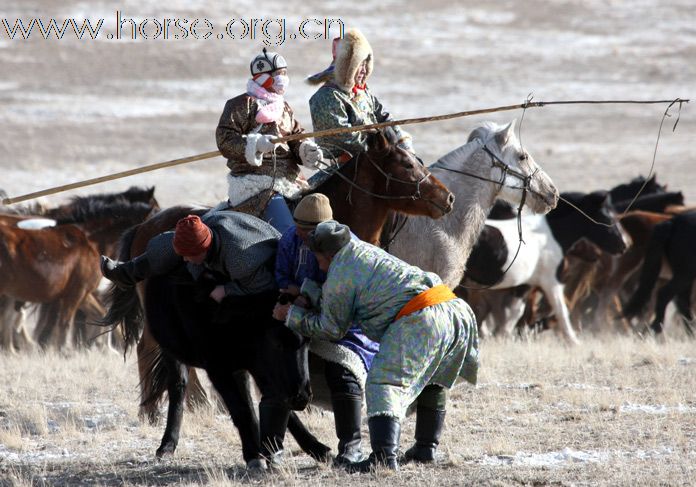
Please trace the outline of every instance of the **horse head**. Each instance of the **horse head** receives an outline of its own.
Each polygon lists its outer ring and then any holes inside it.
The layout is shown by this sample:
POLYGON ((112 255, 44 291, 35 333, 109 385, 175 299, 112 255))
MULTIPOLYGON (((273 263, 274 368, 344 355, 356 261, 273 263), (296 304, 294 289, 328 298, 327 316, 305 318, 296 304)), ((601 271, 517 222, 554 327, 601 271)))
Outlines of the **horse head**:
POLYGON ((545 214, 555 207, 558 201, 558 191, 551 179, 528 152, 522 147, 514 131, 515 120, 502 128, 496 124, 487 122, 473 131, 469 137, 468 142, 480 139, 481 149, 475 154, 479 159, 479 168, 482 164, 489 169, 482 175, 493 181, 499 182, 499 190, 497 198, 507 201, 517 207, 523 202, 533 213, 545 214))
POLYGON ((565 252, 577 241, 584 237, 604 251, 614 255, 623 253, 631 243, 631 239, 618 221, 612 205, 609 193, 605 191, 597 191, 587 194, 583 193, 569 192, 562 195, 565 201, 561 202, 558 207, 547 216, 552 231, 565 252))
POLYGON ((389 126, 387 129, 368 134, 368 151, 356 157, 356 165, 360 163, 373 166, 374 171, 368 171, 369 175, 363 178, 363 184, 369 185, 370 191, 386 201, 392 210, 408 214, 426 216, 437 219, 449 213, 453 209, 454 195, 439 180, 435 178, 420 160, 411 152, 399 146, 398 134, 389 126), (359 160, 366 159, 364 163, 359 160))
POLYGON ((264 384, 259 384, 268 395, 269 390, 273 396, 272 400, 283 403, 292 410, 303 410, 309 403, 312 397, 308 360, 309 340, 286 327, 283 323, 271 319, 264 331, 257 355, 263 373, 261 378, 256 378, 264 384))
POLYGON ((633 179, 628 183, 621 184, 614 187, 608 192, 610 192, 611 200, 615 203, 627 200, 631 200, 640 196, 655 194, 661 194, 667 192, 667 186, 658 183, 656 179, 656 174, 654 174, 647 180, 644 176, 639 176, 633 179))

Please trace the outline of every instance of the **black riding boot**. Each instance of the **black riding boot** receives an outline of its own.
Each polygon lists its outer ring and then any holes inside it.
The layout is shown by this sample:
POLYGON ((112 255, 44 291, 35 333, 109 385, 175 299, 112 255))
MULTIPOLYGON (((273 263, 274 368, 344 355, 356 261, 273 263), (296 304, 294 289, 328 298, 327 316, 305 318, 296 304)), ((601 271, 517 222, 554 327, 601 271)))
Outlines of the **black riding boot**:
POLYGON ((417 411, 415 435, 416 443, 406 451, 404 457, 406 461, 413 461, 421 463, 429 463, 434 461, 437 447, 443 430, 445 415, 445 410, 436 410, 425 407, 418 406, 417 411))
POLYGON ((283 443, 287 426, 290 411, 286 408, 278 405, 260 403, 259 408, 260 438, 261 442, 261 453, 270 466, 278 466, 282 463, 283 449, 283 443))
POLYGON ((417 410, 415 436, 416 444, 405 452, 404 461, 414 461, 422 463, 429 463, 434 461, 436 451, 444 426, 447 392, 445 388, 438 385, 431 384, 425 387, 419 395, 417 399, 417 410))
POLYGON ((337 394, 332 397, 332 402, 334 414, 336 434, 339 440, 338 447, 338 453, 334 461, 334 466, 341 466, 359 462, 365 459, 361 449, 361 415, 362 397, 358 396, 343 394, 337 394))
POLYGON ((400 423, 398 419, 393 417, 380 415, 369 418, 368 422, 370 433, 370 439, 373 452, 370 455, 368 459, 355 464, 351 464, 346 466, 347 471, 352 473, 359 472, 367 472, 371 471, 378 466, 382 466, 392 470, 398 470, 398 451, 400 431, 400 423))
POLYGON ((115 261, 106 256, 101 255, 101 271, 104 277, 111 281, 118 286, 122 288, 127 288, 135 286, 139 282, 151 276, 151 271, 149 263, 146 255, 141 255, 129 261, 123 262, 115 261))

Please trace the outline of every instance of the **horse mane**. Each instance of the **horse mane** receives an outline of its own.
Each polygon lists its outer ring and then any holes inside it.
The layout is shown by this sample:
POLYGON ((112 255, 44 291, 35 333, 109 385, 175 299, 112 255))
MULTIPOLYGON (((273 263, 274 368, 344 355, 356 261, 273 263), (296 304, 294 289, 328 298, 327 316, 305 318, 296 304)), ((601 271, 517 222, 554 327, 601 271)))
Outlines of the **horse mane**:
POLYGON ((152 205, 142 202, 130 202, 124 198, 108 199, 103 199, 99 197, 80 197, 74 199, 72 204, 62 207, 54 216, 58 224, 79 223, 100 219, 119 219, 131 221, 142 221, 153 209, 152 205))
MULTIPOLYGON (((40 203, 35 203, 27 205, 6 205, 0 204, 0 213, 10 214, 15 215, 26 215, 43 216, 46 210, 40 203)), ((8 197, 6 191, 0 188, 0 199, 4 199, 8 197)))
MULTIPOLYGON (((485 121, 473 129, 469 135, 465 144, 440 157, 437 161, 430 166, 432 168, 444 168, 461 166, 462 162, 468 160, 475 151, 479 149, 480 145, 472 143, 479 140, 481 144, 485 144, 494 137, 496 133, 500 132, 505 127, 490 121, 485 121)), ((509 144, 516 139, 512 139, 507 143, 509 144)))

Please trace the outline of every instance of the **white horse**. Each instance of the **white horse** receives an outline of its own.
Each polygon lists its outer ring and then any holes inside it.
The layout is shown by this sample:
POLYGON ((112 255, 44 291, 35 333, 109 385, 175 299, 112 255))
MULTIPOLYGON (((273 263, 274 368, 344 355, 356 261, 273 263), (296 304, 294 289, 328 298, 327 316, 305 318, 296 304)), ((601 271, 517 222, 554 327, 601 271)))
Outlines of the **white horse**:
POLYGON ((503 127, 488 121, 470 133, 467 144, 445 155, 428 169, 456 195, 453 211, 438 220, 422 217, 409 217, 404 227, 396 236, 390 246, 390 252, 402 259, 425 270, 437 273, 449 287, 455 288, 462 280, 469 255, 484 225, 487 216, 497 198, 507 201, 517 207, 524 200, 524 205, 534 213, 546 213, 556 206, 558 199, 558 192, 551 179, 521 146, 514 132, 515 121, 503 127))
MULTIPOLYGON (((486 220, 489 232, 484 232, 468 263, 470 270, 467 275, 467 282, 479 280, 483 283, 496 282, 489 288, 493 290, 509 289, 524 285, 541 289, 559 323, 559 330, 572 343, 578 343, 566 303, 565 286, 559 274, 564 258, 583 240, 593 244, 600 251, 615 255, 623 253, 630 244, 630 239, 618 222, 607 192, 598 191, 591 193, 564 193, 564 202, 546 215, 523 215, 520 222, 524 242, 519 244, 518 223, 516 219, 496 220, 486 220), (506 256, 497 262, 488 262, 487 255, 506 256), (499 232, 500 237, 494 236, 493 232, 499 232), (486 275, 486 281, 480 278, 486 275)), ((506 322, 497 321, 494 328, 498 330, 507 325, 512 326, 516 325, 524 310, 524 299, 510 306, 506 322)), ((504 316, 498 306, 491 304, 493 318, 504 316)))

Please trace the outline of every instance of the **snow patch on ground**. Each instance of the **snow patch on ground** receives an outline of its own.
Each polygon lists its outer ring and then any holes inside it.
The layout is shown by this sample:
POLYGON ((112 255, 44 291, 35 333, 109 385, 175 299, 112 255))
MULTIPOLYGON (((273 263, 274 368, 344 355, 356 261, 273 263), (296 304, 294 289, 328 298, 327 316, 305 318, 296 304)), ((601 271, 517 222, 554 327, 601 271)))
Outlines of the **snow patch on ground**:
POLYGON ((484 465, 499 466, 511 466, 550 467, 561 467, 569 464, 606 462, 612 459, 624 459, 631 458, 643 460, 672 455, 673 451, 670 447, 661 447, 656 449, 628 451, 618 450, 596 451, 592 450, 588 451, 574 450, 570 448, 566 448, 560 451, 537 453, 518 452, 513 455, 485 455, 480 463, 484 465))

